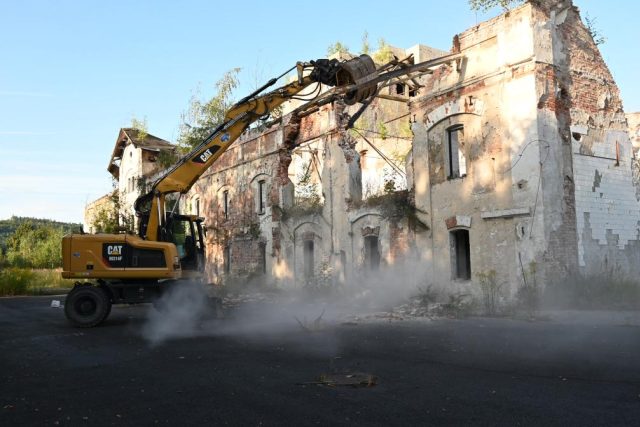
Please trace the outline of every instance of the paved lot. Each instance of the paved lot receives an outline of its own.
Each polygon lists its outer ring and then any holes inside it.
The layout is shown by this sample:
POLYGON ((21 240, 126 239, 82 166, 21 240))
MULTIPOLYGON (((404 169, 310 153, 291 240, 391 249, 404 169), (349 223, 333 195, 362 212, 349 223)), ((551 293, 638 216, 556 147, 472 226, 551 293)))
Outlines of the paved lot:
POLYGON ((0 298, 0 425, 294 425, 640 425, 640 328, 634 318, 619 316, 613 320, 601 312, 591 317, 566 313, 552 321, 530 322, 501 319, 478 319, 356 324, 337 324, 313 333, 291 328, 275 334, 229 333, 233 319, 209 319, 202 335, 175 339, 153 346, 141 336, 150 307, 116 307, 105 325, 84 331, 67 326, 62 310, 49 307, 52 297, 0 298), (314 385, 321 374, 365 372, 379 377, 377 386, 360 388, 314 385), (225 334, 207 333, 213 329, 228 330, 225 334))

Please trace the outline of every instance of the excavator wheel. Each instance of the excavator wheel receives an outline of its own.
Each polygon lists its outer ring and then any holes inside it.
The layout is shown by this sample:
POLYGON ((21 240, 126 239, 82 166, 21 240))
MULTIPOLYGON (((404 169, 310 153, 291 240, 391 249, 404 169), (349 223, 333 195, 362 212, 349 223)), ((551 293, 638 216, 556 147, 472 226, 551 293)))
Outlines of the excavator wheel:
POLYGON ((96 326, 103 322, 109 314, 111 310, 111 302, 107 293, 104 289, 96 286, 83 284, 84 285, 76 285, 67 296, 64 306, 66 316, 72 325, 78 327, 87 328, 96 326))

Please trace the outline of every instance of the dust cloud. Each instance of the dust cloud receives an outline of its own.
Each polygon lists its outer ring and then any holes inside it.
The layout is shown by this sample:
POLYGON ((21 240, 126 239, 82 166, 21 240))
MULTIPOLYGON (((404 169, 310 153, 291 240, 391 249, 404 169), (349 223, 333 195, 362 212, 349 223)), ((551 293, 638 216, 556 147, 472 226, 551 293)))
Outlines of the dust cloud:
MULTIPOLYGON (((210 298, 202 285, 191 283, 180 284, 164 294, 156 304, 157 309, 151 309, 141 334, 152 345, 158 345, 167 340, 200 336, 238 336, 244 339, 261 341, 298 340, 301 348, 306 348, 310 339, 314 341, 316 351, 332 351, 335 346, 335 340, 332 336, 332 327, 370 313, 388 310, 411 297, 424 282, 425 272, 417 265, 403 265, 352 278, 344 283, 331 282, 268 293, 266 298, 241 302, 238 307, 228 310, 222 310, 220 299, 210 298)), ((251 283, 246 286, 260 294, 261 284, 251 283)))

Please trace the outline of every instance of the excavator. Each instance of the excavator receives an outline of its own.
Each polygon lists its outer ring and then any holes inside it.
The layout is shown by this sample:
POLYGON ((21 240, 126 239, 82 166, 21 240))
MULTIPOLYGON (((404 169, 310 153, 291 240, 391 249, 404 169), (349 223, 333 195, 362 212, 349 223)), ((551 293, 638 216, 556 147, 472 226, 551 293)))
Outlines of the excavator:
MULTIPOLYGON (((185 194, 203 174, 253 123, 266 117, 287 100, 306 98, 301 92, 315 84, 319 85, 311 93, 319 93, 321 85, 342 90, 335 92, 349 105, 369 99, 376 93, 376 65, 367 54, 349 60, 324 59, 308 62, 300 62, 277 78, 272 79, 231 107, 220 125, 196 147, 165 172, 152 186, 151 190, 137 199, 134 205, 138 222, 138 234, 70 234, 63 237, 62 245, 63 265, 62 278, 78 280, 67 296, 64 306, 65 315, 72 325, 85 328, 97 326, 107 318, 113 304, 132 304, 154 302, 169 289, 187 281, 198 281, 204 278, 205 254, 203 218, 192 215, 178 214, 176 197, 185 194), (264 92, 295 67, 297 71, 297 79, 274 90, 264 92)), ((309 108, 318 104, 309 101, 309 108)), ((307 107, 303 104, 298 111, 307 107)), ((331 98, 324 96, 324 102, 331 98)))
POLYGON ((320 106, 339 99, 349 106, 360 102, 360 108, 350 119, 347 127, 351 126, 384 86, 402 82, 413 82, 414 88, 420 87, 415 78, 430 73, 441 64, 454 63, 459 70, 464 56, 458 52, 415 64, 411 56, 399 61, 395 58, 388 63, 377 68, 371 57, 364 54, 345 61, 326 59, 298 63, 278 77, 274 78, 232 106, 219 126, 193 150, 179 160, 154 182, 149 192, 139 197, 134 204, 138 225, 138 234, 70 234, 63 237, 62 245, 63 265, 62 278, 78 280, 67 296, 64 307, 66 317, 75 327, 95 327, 107 319, 113 304, 132 304, 154 302, 173 287, 203 280, 205 263, 204 218, 178 213, 179 200, 217 159, 256 121, 264 119, 285 102, 293 99, 307 101, 289 114, 301 116, 312 112, 320 106), (297 79, 274 90, 263 93, 294 68, 297 72, 297 79), (311 93, 301 93, 311 86, 311 93), (322 85, 331 89, 322 92, 322 85))

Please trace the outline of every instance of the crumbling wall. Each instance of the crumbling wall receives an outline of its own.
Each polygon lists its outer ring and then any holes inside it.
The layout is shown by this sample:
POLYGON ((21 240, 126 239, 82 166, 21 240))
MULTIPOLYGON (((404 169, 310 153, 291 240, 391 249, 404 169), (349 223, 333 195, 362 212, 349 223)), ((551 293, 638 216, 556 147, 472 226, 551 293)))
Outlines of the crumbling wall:
MULTIPOLYGON (((220 282, 226 277, 236 277, 245 279, 258 276, 270 277, 273 273, 274 264, 273 259, 278 257, 278 246, 273 245, 280 240, 273 238, 274 234, 279 238, 279 233, 274 231, 278 223, 275 206, 280 206, 281 191, 287 186, 288 182, 278 178, 282 171, 281 163, 287 159, 281 155, 284 130, 282 126, 276 126, 264 131, 250 131, 246 134, 221 156, 214 166, 199 179, 184 199, 189 200, 199 199, 200 215, 206 218, 207 233, 206 244, 209 279, 213 282, 220 282), (259 207, 259 184, 262 180, 264 188, 264 210, 259 207), (227 202, 225 211, 225 197, 227 202)), ((194 203, 188 203, 187 208, 194 214, 194 203)))
MULTIPOLYGON (((557 140, 561 149, 562 160, 557 165, 562 172, 563 183, 561 227, 551 226, 549 260, 564 261, 564 271, 558 271, 557 280, 566 280, 566 276, 580 272, 586 276, 614 270, 624 274, 637 274, 640 270, 637 262, 640 209, 636 195, 638 186, 633 181, 632 160, 634 156, 618 89, 589 31, 581 21, 578 9, 568 1, 542 3, 535 11, 539 21, 546 24, 540 35, 547 37, 552 48, 548 50, 552 55, 540 79, 541 99, 541 110, 555 114, 557 126, 557 140), (573 255, 574 241, 576 250, 573 255)), ((540 124, 545 127, 550 120, 540 124)), ((556 219, 548 215, 551 222, 556 219)))
POLYGON ((443 65, 425 81, 426 95, 412 104, 421 121, 413 125, 415 136, 412 155, 413 189, 416 207, 428 213, 429 232, 416 236, 416 245, 424 260, 431 263, 433 284, 444 286, 450 292, 479 292, 478 278, 493 271, 505 297, 513 296, 523 281, 523 271, 531 263, 539 262, 544 249, 543 224, 541 211, 542 199, 537 197, 540 178, 540 144, 537 126, 535 65, 532 60, 533 50, 533 34, 530 4, 481 24, 455 37, 453 50, 464 54, 466 60, 443 65), (455 235, 460 231, 469 232, 470 275, 460 275, 457 269, 460 256, 455 250, 455 235), (453 152, 452 133, 457 131, 458 156, 453 152), (454 175, 451 168, 455 166, 458 170, 454 175))

